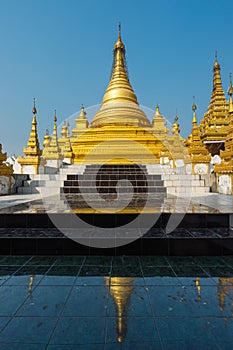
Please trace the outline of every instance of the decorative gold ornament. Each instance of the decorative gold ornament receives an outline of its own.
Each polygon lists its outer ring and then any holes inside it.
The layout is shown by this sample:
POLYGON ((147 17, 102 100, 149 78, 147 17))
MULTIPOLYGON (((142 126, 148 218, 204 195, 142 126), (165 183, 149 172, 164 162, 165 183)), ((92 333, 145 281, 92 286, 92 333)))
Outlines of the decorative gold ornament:
POLYGON ((200 124, 201 138, 211 154, 213 155, 219 154, 220 149, 223 149, 227 134, 227 127, 228 123, 227 118, 229 107, 229 105, 227 101, 222 88, 222 84, 220 72, 220 66, 216 54, 216 58, 213 69, 214 76, 213 77, 213 89, 210 104, 207 111, 204 115, 204 117, 200 124))
POLYGON ((187 148, 188 146, 188 151, 189 155, 188 162, 192 164, 192 174, 198 174, 202 169, 205 173, 209 173, 210 168, 209 167, 210 162, 211 160, 211 156, 202 141, 199 128, 197 124, 196 111, 197 107, 195 103, 195 98, 194 101, 192 108, 193 112, 193 118, 192 123, 193 125, 192 130, 191 137, 189 137, 189 142, 186 142, 187 148))
POLYGON ((40 148, 38 135, 37 130, 37 120, 36 116, 37 112, 36 107, 36 100, 34 97, 34 105, 32 111, 33 115, 32 124, 30 135, 27 145, 23 150, 25 157, 18 156, 18 163, 21 164, 22 168, 22 173, 29 173, 27 172, 38 174, 39 172, 39 167, 41 163, 41 156, 42 152, 40 148))

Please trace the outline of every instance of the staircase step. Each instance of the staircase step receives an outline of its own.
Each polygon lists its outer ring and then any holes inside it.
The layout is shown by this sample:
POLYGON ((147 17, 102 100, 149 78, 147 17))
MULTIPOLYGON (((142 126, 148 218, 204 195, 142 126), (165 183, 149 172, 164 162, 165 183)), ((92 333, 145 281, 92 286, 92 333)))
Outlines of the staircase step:
MULTIPOLYGON (((97 192, 102 193, 100 192, 107 193, 115 193, 119 192, 124 193, 131 193, 133 188, 129 187, 119 187, 116 191, 116 187, 106 187, 100 186, 102 187, 96 187, 95 191, 93 191, 93 188, 89 187, 83 187, 81 188, 77 186, 77 187, 71 186, 73 187, 65 187, 61 188, 61 193, 93 193, 97 192)), ((149 188, 149 192, 167 193, 166 192, 166 188, 164 187, 158 187, 154 186, 156 187, 151 187, 149 188)), ((133 190, 136 194, 142 192, 147 193, 148 191, 146 187, 142 186, 140 187, 134 187, 133 190)))

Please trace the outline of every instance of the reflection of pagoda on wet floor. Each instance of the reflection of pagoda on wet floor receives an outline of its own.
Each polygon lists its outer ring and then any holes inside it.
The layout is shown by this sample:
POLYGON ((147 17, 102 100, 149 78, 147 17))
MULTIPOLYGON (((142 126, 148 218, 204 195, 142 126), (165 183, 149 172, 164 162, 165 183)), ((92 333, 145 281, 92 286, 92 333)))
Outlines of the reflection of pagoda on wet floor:
POLYGON ((109 286, 110 293, 114 301, 116 307, 117 327, 117 338, 118 342, 122 343, 127 333, 127 322, 126 318, 127 314, 127 307, 130 301, 130 298, 134 290, 133 281, 134 283, 134 278, 128 277, 105 277, 106 285, 109 286))

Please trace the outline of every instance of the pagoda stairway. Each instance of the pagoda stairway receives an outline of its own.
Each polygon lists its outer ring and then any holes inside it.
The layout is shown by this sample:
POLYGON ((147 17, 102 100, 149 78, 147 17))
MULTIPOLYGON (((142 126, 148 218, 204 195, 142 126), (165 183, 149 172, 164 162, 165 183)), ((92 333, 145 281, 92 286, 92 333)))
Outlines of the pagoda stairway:
POLYGON ((161 175, 156 174, 152 175, 147 173, 146 165, 140 166, 132 164, 128 165, 111 165, 106 164, 101 166, 95 165, 87 165, 83 174, 67 174, 67 180, 64 181, 64 186, 61 190, 70 206, 78 211, 92 209, 94 208, 104 210, 109 209, 116 210, 120 207, 125 210, 132 211, 143 208, 147 200, 149 191, 152 205, 160 208, 166 195, 166 187, 164 187, 164 182, 161 178, 161 175))
POLYGON ((71 165, 67 167, 61 168, 57 174, 32 174, 17 187, 17 194, 39 194, 43 197, 58 195, 62 192, 70 204, 73 201, 80 202, 80 206, 83 199, 81 193, 89 196, 92 201, 98 200, 99 195, 108 201, 117 200, 117 193, 123 193, 127 202, 133 191, 134 203, 137 206, 143 197, 144 203, 148 189, 151 197, 153 194, 153 200, 161 198, 166 195, 179 196, 177 197, 206 195, 210 191, 211 183, 211 179, 209 175, 197 175, 179 174, 163 172, 157 166, 145 165, 137 166, 139 165, 104 165, 100 167, 97 165, 71 165))

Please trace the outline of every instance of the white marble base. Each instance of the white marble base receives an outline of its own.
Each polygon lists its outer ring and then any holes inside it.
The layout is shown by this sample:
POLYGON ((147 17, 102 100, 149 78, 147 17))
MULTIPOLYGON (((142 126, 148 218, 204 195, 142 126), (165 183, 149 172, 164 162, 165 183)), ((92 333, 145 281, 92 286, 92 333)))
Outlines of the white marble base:
POLYGON ((231 195, 232 193, 232 179, 230 175, 220 175, 218 181, 218 192, 222 194, 226 194, 231 195))
POLYGON ((13 189, 13 187, 15 183, 15 178, 14 180, 13 176, 0 176, 0 195, 4 195, 11 194, 13 189))
POLYGON ((36 168, 32 165, 22 165, 21 172, 23 174, 36 174, 36 168))
POLYGON ((62 165, 62 160, 48 159, 46 161, 46 166, 49 167, 56 168, 60 168, 62 165))

